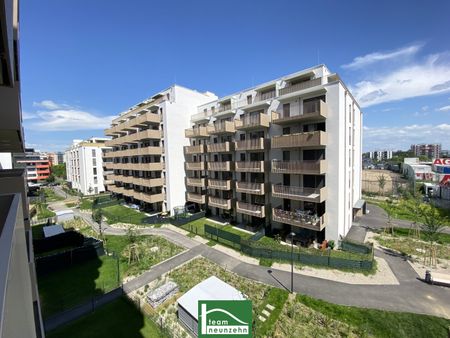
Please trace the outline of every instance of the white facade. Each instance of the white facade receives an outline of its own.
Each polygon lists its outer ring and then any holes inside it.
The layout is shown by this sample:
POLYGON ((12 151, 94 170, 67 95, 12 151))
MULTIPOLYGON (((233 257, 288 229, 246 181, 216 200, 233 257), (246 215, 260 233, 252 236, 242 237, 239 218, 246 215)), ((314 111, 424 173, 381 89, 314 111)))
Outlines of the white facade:
POLYGON ((66 160, 66 167, 67 181, 71 183, 73 189, 79 190, 82 194, 87 195, 97 194, 105 191, 103 171, 103 153, 110 148, 106 147, 104 142, 108 140, 107 138, 92 138, 86 141, 74 140, 70 149, 66 150, 65 154, 66 160))
POLYGON ((377 160, 385 160, 392 159, 393 154, 392 150, 383 150, 381 151, 375 151, 369 152, 369 158, 377 160))
POLYGON ((252 227, 264 225, 273 229, 281 229, 286 233, 301 232, 302 228, 312 230, 319 234, 319 238, 337 241, 346 235, 361 204, 361 187, 362 113, 357 103, 337 74, 331 73, 325 66, 320 65, 257 86, 228 96, 200 107, 199 112, 192 121, 191 146, 186 150, 188 179, 187 184, 187 201, 209 208, 213 215, 229 217, 237 223, 252 227), (216 151, 197 151, 195 147, 203 144, 219 146, 228 142, 233 145, 233 149, 216 151), (238 142, 243 141, 258 141, 265 142, 265 146, 238 150, 238 142), (306 210, 315 212, 314 223, 299 220, 298 214, 306 210), (212 131, 208 135, 193 135, 202 128, 212 131), (312 163, 320 165, 311 172, 304 168, 312 163), (287 170, 274 168, 276 161, 281 161, 287 170), (234 188, 231 182, 242 183, 243 189, 234 188), (215 187, 200 180, 207 177, 207 182, 214 181, 215 187), (237 168, 243 165, 249 167, 249 172, 237 168), (205 170, 197 169, 203 160, 205 170), (273 188, 280 189, 275 198, 273 188), (222 131, 225 122, 229 129, 222 131), (306 204, 315 205, 307 210, 306 204))
POLYGON ((0 170, 12 169, 13 168, 12 163, 12 154, 10 153, 2 153, 4 152, 0 153, 0 170))

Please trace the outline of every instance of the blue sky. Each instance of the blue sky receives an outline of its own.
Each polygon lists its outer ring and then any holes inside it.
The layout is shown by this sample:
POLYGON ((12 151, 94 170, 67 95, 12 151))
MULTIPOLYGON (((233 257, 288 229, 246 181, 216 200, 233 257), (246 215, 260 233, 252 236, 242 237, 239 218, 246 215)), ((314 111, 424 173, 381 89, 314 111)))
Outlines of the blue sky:
POLYGON ((339 73, 364 110, 364 150, 387 149, 406 149, 414 142, 441 142, 445 150, 450 148, 450 40, 450 1, 434 1, 432 6, 424 1, 220 1, 168 1, 44 0, 40 1, 21 1, 21 57, 22 105, 27 145, 43 150, 65 150, 73 139, 102 136, 112 117, 136 103, 175 83, 201 91, 210 90, 220 97, 259 83, 324 62, 334 72, 339 73))

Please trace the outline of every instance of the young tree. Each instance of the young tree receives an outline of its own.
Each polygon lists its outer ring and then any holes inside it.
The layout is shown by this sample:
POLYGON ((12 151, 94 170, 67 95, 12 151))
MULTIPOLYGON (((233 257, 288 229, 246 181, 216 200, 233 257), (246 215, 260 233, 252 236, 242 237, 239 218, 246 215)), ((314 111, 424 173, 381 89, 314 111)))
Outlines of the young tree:
POLYGON ((410 236, 412 235, 420 239, 420 228, 418 222, 421 216, 421 211, 420 209, 423 203, 421 201, 419 196, 416 196, 411 194, 407 194, 406 197, 406 203, 405 201, 406 208, 409 212, 413 219, 410 226, 408 234, 410 236))
POLYGON ((384 188, 387 182, 386 178, 385 178, 384 174, 381 174, 381 175, 377 177, 378 185, 379 189, 379 193, 381 191, 380 195, 384 196, 384 188))
POLYGON ((394 227, 392 221, 392 217, 393 219, 396 215, 396 207, 393 202, 393 201, 389 199, 384 202, 384 208, 387 214, 388 219, 387 224, 387 228, 391 234, 394 234, 394 227))
POLYGON ((436 266, 436 243, 439 238, 439 234, 444 230, 446 226, 447 218, 442 216, 437 208, 432 205, 423 204, 420 208, 420 218, 423 224, 419 225, 426 241, 428 241, 428 255, 425 255, 424 260, 424 264, 427 264, 428 261, 430 265, 436 266))

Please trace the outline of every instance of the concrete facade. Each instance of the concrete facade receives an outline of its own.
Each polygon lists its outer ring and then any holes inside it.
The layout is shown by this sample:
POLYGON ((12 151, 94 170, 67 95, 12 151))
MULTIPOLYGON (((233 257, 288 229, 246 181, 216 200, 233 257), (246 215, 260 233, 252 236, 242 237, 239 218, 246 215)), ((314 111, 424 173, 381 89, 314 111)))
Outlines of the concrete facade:
POLYGON ((66 150, 65 154, 67 159, 66 168, 67 181, 71 184, 72 188, 77 190, 85 195, 91 195, 100 193, 105 191, 103 160, 103 154, 111 149, 105 145, 107 138, 95 138, 95 137, 84 141, 78 140, 74 140, 70 149, 66 150))
POLYGON ((193 126, 184 133, 192 144, 184 149, 186 165, 186 202, 194 209, 208 209, 213 215, 224 218, 255 230, 263 226, 269 231, 279 231, 285 235, 293 231, 303 238, 337 240, 346 235, 359 208, 361 196, 361 167, 362 113, 357 103, 339 77, 320 65, 257 86, 225 97, 198 108, 198 113, 192 119, 193 126))

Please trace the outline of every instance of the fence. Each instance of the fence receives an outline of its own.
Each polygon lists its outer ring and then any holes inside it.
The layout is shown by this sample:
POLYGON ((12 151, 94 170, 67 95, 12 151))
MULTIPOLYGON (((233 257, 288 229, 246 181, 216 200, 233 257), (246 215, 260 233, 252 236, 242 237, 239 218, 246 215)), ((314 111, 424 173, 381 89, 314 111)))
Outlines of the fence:
POLYGON ((389 177, 385 175, 386 179, 382 187, 381 188, 379 180, 362 179, 362 192, 366 194, 383 195, 383 196, 396 195, 400 194, 403 191, 407 191, 410 187, 410 183, 402 179, 398 179, 389 177))
POLYGON ((344 241, 340 241, 340 247, 342 250, 357 253, 364 254, 368 254, 372 252, 373 250, 373 244, 371 243, 366 244, 360 243, 355 242, 347 240, 342 240, 344 241))
POLYGON ((199 219, 205 217, 205 213, 204 211, 193 214, 191 214, 188 216, 187 217, 183 215, 183 216, 178 215, 171 218, 170 219, 170 223, 173 225, 177 226, 181 226, 185 224, 199 219))
POLYGON ((123 200, 114 199, 110 199, 102 201, 97 201, 99 202, 95 203, 95 198, 92 206, 93 209, 97 209, 111 206, 118 205, 124 202, 123 200))
POLYGON ((39 254, 54 250, 60 249, 66 247, 82 247, 85 239, 82 234, 75 231, 67 231, 47 238, 37 239, 33 240, 33 248, 35 254, 39 254))
POLYGON ((74 264, 83 263, 87 261, 98 257, 104 255, 103 242, 89 237, 85 242, 83 246, 46 256, 40 257, 35 259, 36 272, 38 276, 41 276, 67 267, 74 264))
POLYGON ((291 254, 291 248, 287 247, 286 250, 277 249, 273 249, 251 240, 244 240, 238 235, 205 224, 204 229, 205 235, 210 238, 238 249, 249 256, 260 258, 265 258, 277 260, 291 260, 291 256, 294 261, 302 264, 311 265, 326 266, 336 268, 371 270, 373 266, 373 256, 360 257, 359 259, 339 257, 331 250, 315 252, 296 247, 291 254))

